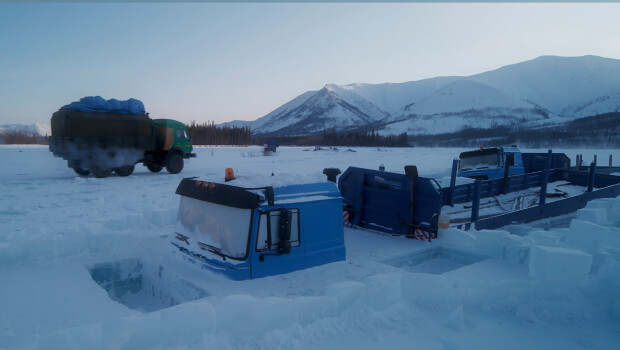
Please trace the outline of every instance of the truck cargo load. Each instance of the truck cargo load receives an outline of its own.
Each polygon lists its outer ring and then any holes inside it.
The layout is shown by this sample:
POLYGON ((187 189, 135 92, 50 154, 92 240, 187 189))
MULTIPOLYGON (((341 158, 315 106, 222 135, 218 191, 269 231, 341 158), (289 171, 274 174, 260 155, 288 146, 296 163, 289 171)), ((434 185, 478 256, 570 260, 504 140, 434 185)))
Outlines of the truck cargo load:
POLYGON ((62 110, 69 110, 87 112, 115 113, 120 114, 131 114, 140 115, 146 114, 144 104, 139 100, 131 98, 125 101, 121 101, 114 99, 106 100, 99 96, 89 96, 80 99, 78 102, 73 102, 60 108, 62 110))

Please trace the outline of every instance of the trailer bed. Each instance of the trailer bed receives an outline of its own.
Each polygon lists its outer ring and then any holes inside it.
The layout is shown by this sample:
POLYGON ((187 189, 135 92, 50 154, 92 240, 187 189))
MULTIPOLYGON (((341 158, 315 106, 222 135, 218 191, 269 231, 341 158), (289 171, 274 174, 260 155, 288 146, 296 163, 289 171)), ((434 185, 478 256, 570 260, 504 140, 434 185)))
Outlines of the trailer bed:
POLYGON ((403 234, 416 238, 434 238, 438 233, 440 216, 449 215, 451 224, 463 229, 468 229, 473 226, 477 229, 494 229, 515 223, 525 223, 566 214, 585 207, 587 202, 594 199, 616 197, 620 195, 620 176, 598 173, 594 163, 587 172, 564 169, 552 169, 491 180, 478 180, 470 184, 455 185, 455 171, 451 186, 442 188, 434 179, 353 167, 346 170, 338 180, 339 188, 343 197, 344 210, 348 212, 353 225, 393 234, 403 234), (545 191, 545 196, 540 196, 541 189, 545 191))
MULTIPOLYGON (((479 203, 479 219, 483 219, 529 208, 539 205, 540 195, 540 188, 528 188, 528 189, 520 191, 503 194, 486 198, 479 203)), ((558 201, 587 192, 587 187, 575 185, 567 181, 558 181, 548 184, 546 195, 546 203, 558 201)), ((455 204, 454 206, 446 205, 442 206, 441 213, 450 217, 450 226, 457 226, 471 221, 472 201, 455 204)))

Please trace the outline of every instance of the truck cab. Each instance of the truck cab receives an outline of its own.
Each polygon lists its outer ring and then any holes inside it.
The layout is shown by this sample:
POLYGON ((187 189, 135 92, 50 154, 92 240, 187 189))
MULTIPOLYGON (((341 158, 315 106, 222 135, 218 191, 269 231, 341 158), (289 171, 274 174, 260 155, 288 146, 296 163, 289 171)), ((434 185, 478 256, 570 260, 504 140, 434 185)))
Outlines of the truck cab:
POLYGON ((250 189, 193 179, 183 179, 176 190, 180 197, 178 218, 172 242, 185 259, 205 269, 222 274, 233 280, 245 280, 286 273, 342 260, 346 258, 342 218, 342 200, 336 185, 331 182, 277 187, 267 187, 250 189))
POLYGON ((167 151, 171 149, 179 149, 185 154, 191 154, 193 148, 191 140, 188 135, 185 124, 175 120, 167 119, 154 119, 153 122, 154 127, 158 129, 164 140, 162 149, 167 151))
POLYGON ((505 175, 506 167, 508 167, 508 176, 519 175, 524 174, 524 166, 521 152, 516 146, 510 147, 500 147, 484 148, 482 147, 478 150, 469 151, 461 153, 459 157, 459 167, 457 176, 482 180, 501 178, 505 175))

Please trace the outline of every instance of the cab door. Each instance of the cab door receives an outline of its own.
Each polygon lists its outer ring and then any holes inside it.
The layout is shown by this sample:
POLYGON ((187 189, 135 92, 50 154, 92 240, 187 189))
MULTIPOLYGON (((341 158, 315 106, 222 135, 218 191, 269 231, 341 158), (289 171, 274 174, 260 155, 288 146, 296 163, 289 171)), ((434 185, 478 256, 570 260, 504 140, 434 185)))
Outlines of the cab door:
POLYGON ((301 243, 302 237, 300 230, 300 213, 298 209, 290 209, 283 208, 266 211, 260 211, 256 240, 253 245, 252 260, 252 278, 256 278, 286 273, 305 268, 305 254, 301 243))
POLYGON ((173 130, 174 140, 172 147, 180 149, 185 153, 190 153, 193 149, 191 140, 188 135, 186 129, 182 128, 177 128, 173 130))

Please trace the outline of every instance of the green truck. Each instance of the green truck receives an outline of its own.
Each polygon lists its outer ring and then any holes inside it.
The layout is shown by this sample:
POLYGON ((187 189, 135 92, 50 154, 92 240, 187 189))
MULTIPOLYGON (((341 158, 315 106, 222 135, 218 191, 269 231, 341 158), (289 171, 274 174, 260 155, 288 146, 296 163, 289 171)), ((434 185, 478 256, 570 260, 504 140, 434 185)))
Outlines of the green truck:
POLYGON ((180 122, 168 119, 151 119, 139 100, 131 99, 126 101, 106 100, 99 97, 87 97, 63 107, 52 115, 51 122, 52 134, 49 138, 49 148, 53 155, 67 160, 67 166, 83 177, 92 173, 95 177, 102 178, 107 177, 113 172, 120 176, 128 176, 132 174, 137 163, 143 163, 151 172, 159 172, 165 167, 168 172, 174 174, 181 172, 184 166, 184 160, 196 156, 192 151, 192 142, 188 136, 186 126, 180 122))

